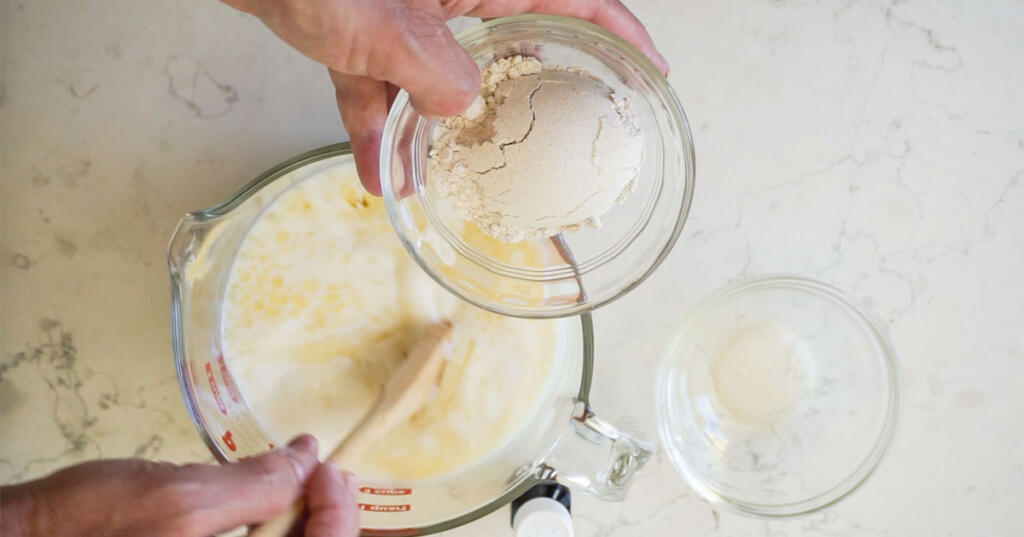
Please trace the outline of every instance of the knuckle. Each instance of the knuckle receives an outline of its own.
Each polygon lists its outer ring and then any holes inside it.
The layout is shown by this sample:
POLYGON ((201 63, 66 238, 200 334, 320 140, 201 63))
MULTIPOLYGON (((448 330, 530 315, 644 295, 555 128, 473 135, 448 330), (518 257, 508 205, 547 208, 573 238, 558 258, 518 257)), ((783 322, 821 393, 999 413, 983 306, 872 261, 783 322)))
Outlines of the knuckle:
POLYGON ((328 47, 329 62, 332 68, 349 74, 360 75, 367 74, 370 61, 375 46, 364 32, 340 28, 331 32, 328 47))
POLYGON ((140 488, 137 498, 138 511, 163 514, 150 534, 160 537, 181 536, 192 536, 202 534, 204 510, 208 499, 203 482, 194 478, 207 467, 200 464, 190 464, 179 466, 168 463, 150 463, 140 481, 140 488))
POLYGON ((140 505, 150 509, 155 509, 168 514, 172 519, 182 515, 186 515, 201 508, 203 500, 202 491, 203 485, 191 478, 203 465, 193 464, 178 466, 168 463, 148 463, 147 467, 140 473, 138 494, 140 505))
POLYGON ((269 485, 281 485, 293 487, 297 487, 300 485, 296 468, 288 455, 281 451, 247 461, 251 466, 252 471, 256 474, 261 481, 269 485))
POLYGON ((142 504, 160 510, 172 516, 189 514, 200 506, 197 502, 198 487, 195 483, 179 480, 168 480, 153 487, 143 492, 142 504))
POLYGON ((254 472, 262 477, 267 478, 272 477, 284 470, 287 463, 285 454, 279 452, 275 452, 269 455, 254 458, 247 462, 252 468, 254 472))
POLYGON ((302 34, 312 36, 324 34, 325 25, 330 19, 324 16, 324 11, 314 4, 303 2, 285 2, 283 6, 284 10, 283 16, 293 24, 302 34))

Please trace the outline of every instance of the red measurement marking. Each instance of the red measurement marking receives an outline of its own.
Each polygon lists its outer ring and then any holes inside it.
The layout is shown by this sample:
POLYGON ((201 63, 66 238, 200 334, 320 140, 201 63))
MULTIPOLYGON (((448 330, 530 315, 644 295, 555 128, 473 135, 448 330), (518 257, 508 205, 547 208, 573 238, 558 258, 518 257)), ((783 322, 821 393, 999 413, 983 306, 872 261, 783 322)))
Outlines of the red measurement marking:
POLYGON ((227 415, 226 407, 220 395, 220 392, 216 382, 210 362, 205 362, 205 370, 209 385, 219 410, 225 415, 227 415))
POLYGON ((399 505, 380 505, 359 503, 360 510, 374 512, 405 512, 410 511, 411 507, 407 504, 399 505))
POLYGON ((406 488, 383 488, 361 487, 360 492, 367 494, 389 496, 397 496, 408 495, 412 493, 412 489, 406 488))
POLYGON ((221 439, 229 450, 233 452, 237 450, 237 447, 234 441, 233 442, 231 431, 227 429, 221 439))
POLYGON ((232 401, 239 403, 239 396, 232 379, 227 369, 223 354, 218 354, 217 358, 219 369, 227 391, 232 401))
POLYGON ((374 535, 381 536, 410 537, 409 536, 421 535, 416 528, 397 528, 395 529, 377 529, 373 530, 374 535))

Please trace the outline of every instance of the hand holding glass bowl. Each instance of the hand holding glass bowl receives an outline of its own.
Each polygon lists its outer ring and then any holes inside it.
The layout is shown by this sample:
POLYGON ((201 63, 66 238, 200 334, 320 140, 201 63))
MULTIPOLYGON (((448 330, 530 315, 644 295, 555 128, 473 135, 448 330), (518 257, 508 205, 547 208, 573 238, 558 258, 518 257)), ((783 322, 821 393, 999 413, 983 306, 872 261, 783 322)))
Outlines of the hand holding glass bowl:
POLYGON ((594 76, 628 102, 641 126, 645 156, 634 190, 627 200, 602 217, 603 226, 534 241, 551 253, 537 263, 523 260, 510 248, 456 216, 428 178, 426 162, 435 122, 415 112, 405 91, 398 95, 387 119, 380 152, 381 187, 394 228, 416 262, 442 286, 475 305, 497 313, 521 317, 546 318, 570 316, 597 308, 621 297, 648 277, 668 254, 682 230, 691 201, 695 176, 694 152, 688 124, 676 96, 656 67, 634 47, 598 26, 565 17, 525 15, 492 20, 463 32, 457 38, 481 68, 499 58, 517 55, 533 56, 546 65, 582 70, 594 76))

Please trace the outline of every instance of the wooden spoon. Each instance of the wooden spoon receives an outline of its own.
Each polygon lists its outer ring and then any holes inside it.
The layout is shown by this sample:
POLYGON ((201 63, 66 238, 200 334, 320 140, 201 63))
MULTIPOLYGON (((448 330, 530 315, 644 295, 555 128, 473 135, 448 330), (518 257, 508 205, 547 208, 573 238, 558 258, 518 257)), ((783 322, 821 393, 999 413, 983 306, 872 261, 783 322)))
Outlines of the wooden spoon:
MULTIPOLYGON (((350 467, 357 461, 365 449, 381 438, 396 426, 404 422, 423 406, 440 380, 445 364, 444 356, 451 332, 451 322, 443 321, 430 326, 424 335, 411 350, 407 358, 396 368, 373 406, 327 458, 342 468, 350 467)), ((259 526, 249 533, 249 537, 284 537, 303 513, 306 506, 301 497, 290 509, 279 514, 259 526)))

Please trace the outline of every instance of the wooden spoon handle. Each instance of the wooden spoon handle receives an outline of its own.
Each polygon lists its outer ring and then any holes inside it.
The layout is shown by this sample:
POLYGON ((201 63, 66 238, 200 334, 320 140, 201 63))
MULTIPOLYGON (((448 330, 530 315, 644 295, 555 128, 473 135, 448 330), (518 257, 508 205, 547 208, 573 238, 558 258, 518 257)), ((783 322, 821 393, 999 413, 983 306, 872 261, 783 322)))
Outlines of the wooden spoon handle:
MULTIPOLYGON (((377 401, 341 443, 327 458, 342 468, 349 468, 356 462, 368 446, 377 441, 399 423, 404 422, 423 405, 438 382, 444 367, 444 350, 451 333, 451 323, 443 322, 430 327, 405 360, 395 371, 377 401)), ((249 537, 284 537, 305 512, 306 504, 301 497, 290 509, 278 514, 249 533, 249 537)))
MULTIPOLYGON (((249 532, 249 537, 284 537, 304 514, 306 507, 305 499, 301 497, 287 510, 279 513, 249 532)), ((360 423, 350 436, 343 441, 328 458, 340 468, 349 468, 356 462, 366 446, 381 435, 377 430, 361 434, 363 423, 360 423)), ((375 413, 371 411, 362 421, 367 421, 375 413)), ((378 419, 371 423, 381 423, 378 419)))
POLYGON ((248 533, 248 537, 281 537, 286 536, 291 529, 298 521, 304 513, 306 508, 306 504, 304 498, 300 497, 288 510, 279 513, 272 518, 262 523, 248 533))

